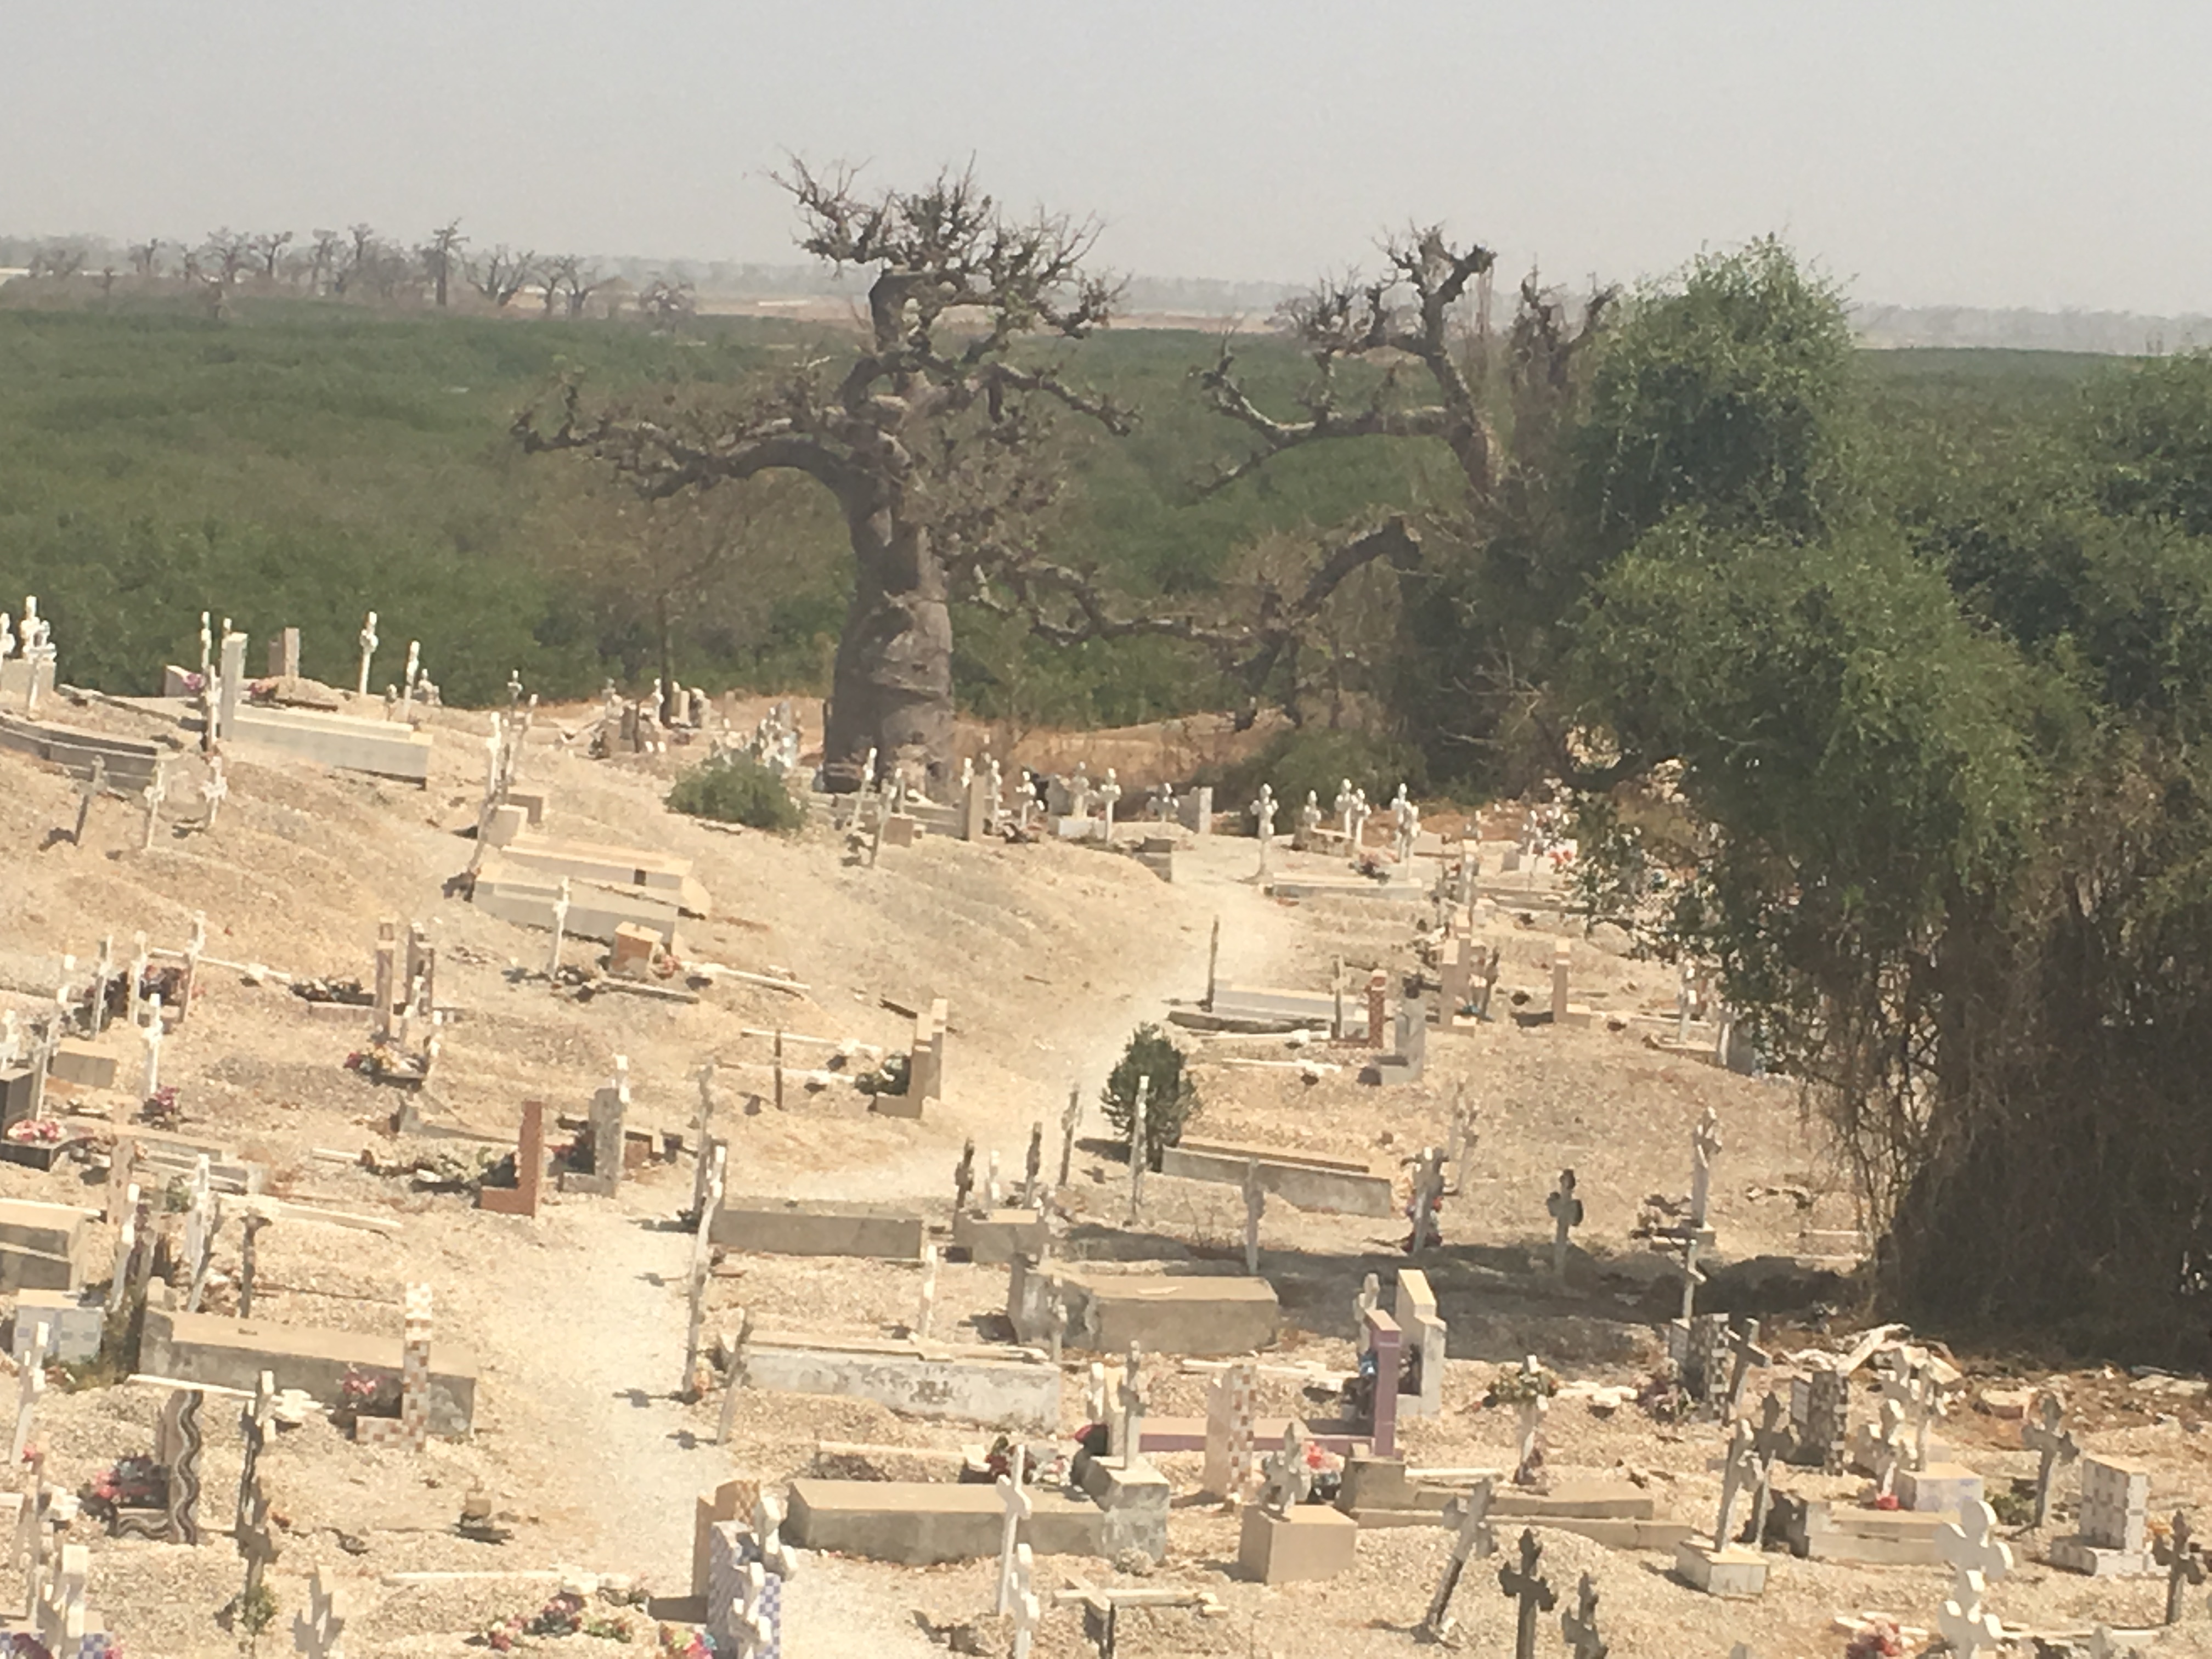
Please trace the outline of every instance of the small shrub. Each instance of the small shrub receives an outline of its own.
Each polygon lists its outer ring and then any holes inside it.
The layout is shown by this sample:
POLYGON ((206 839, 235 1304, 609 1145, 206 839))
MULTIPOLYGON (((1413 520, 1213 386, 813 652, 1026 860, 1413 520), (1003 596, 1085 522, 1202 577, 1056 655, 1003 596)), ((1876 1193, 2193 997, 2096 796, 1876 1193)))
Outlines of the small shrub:
POLYGON ((1136 1030, 1102 1091, 1101 1102, 1109 1121, 1126 1143, 1130 1134, 1139 1077, 1152 1079, 1146 1102, 1146 1144, 1148 1168, 1158 1168, 1164 1148, 1178 1143, 1186 1127, 1200 1115, 1201 1106, 1195 1083, 1186 1069, 1185 1057, 1158 1024, 1146 1024, 1136 1030))
POLYGON ((665 799, 671 811, 778 833, 795 831, 804 823, 804 810, 787 790, 781 777, 748 756, 733 755, 701 763, 679 777, 665 799))

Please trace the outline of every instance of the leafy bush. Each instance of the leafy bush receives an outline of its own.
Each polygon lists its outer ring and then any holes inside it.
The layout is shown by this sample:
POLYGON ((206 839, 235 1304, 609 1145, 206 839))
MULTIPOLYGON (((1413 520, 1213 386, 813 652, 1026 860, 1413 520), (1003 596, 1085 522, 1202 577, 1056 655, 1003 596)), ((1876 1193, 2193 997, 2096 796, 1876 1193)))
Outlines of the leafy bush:
POLYGON ((1272 787, 1281 807, 1277 821, 1278 833, 1287 833, 1296 826, 1297 814, 1309 791, 1316 794, 1326 819, 1334 817, 1334 804, 1345 780, 1365 792, 1370 803, 1379 809, 1393 798, 1401 782, 1418 797, 1426 784, 1426 765, 1419 750, 1392 740, 1351 730, 1309 727, 1283 731, 1249 757, 1196 781, 1213 785, 1217 810, 1235 813, 1242 833, 1255 834, 1255 823, 1245 811, 1264 782, 1272 787))
POLYGON ((804 823, 804 811, 777 774, 745 755, 734 755, 702 763, 679 777, 665 799, 671 811, 784 834, 796 830, 804 823))
POLYGON ((1186 1127, 1199 1115, 1201 1107, 1195 1083, 1186 1069, 1185 1057, 1159 1026, 1147 1023, 1136 1030, 1102 1091, 1101 1100, 1107 1119, 1124 1142, 1130 1137, 1139 1078, 1150 1078, 1146 1118, 1146 1146, 1149 1168, 1158 1168, 1164 1148, 1178 1143, 1186 1127))

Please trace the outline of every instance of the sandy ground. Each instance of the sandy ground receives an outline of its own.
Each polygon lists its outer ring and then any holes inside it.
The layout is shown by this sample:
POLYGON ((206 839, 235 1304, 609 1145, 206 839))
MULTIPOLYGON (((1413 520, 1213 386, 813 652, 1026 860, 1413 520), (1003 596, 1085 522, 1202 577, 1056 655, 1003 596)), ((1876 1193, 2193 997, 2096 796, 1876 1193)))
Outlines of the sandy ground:
MULTIPOLYGON (((489 919, 442 889, 466 865, 482 765, 483 717, 441 710, 432 787, 422 792, 242 754, 212 831, 170 823, 144 853, 136 805, 101 802, 82 848, 53 832, 74 821, 76 793, 58 774, 0 754, 0 1006, 28 1014, 49 994, 62 951, 88 962, 104 934, 176 946, 204 911, 214 956, 297 974, 368 977, 379 917, 419 919, 440 943, 439 1000, 461 1010, 420 1106, 434 1120, 510 1135, 526 1097, 579 1115, 620 1053, 630 1060, 636 1126, 690 1132, 702 1060, 720 1064, 733 1190, 910 1201, 945 1223, 963 1139, 1018 1176, 1031 1123, 1055 1129, 1071 1083, 1090 1100, 1132 1028, 1200 994, 1216 918, 1224 980, 1325 988, 1334 965, 1411 967, 1415 906, 1276 902, 1255 886, 1249 840, 1186 841, 1174 885, 1095 850, 925 842, 857 866, 822 826, 788 841, 673 819, 657 802, 684 754, 593 763, 559 744, 560 714, 540 721, 523 780, 551 793, 549 831, 690 856, 717 908, 684 932, 683 954, 804 981, 802 999, 725 980, 693 1006, 549 990, 544 936, 489 919), (903 1048, 912 1009, 941 995, 952 1010, 946 1103, 923 1123, 874 1116, 842 1082, 767 1107, 769 1030, 903 1048)), ((353 1589, 352 1654, 453 1654, 490 1618, 535 1609, 561 1568, 639 1576, 661 1594, 687 1587, 693 1495, 734 1473, 780 1480, 811 1467, 817 1439, 957 1448, 981 1429, 907 1420, 862 1401, 744 1393, 727 1448, 710 1443, 720 1401, 681 1401, 689 1161, 641 1174, 617 1199, 556 1198, 534 1223, 490 1215, 343 1160, 398 1151, 387 1127, 398 1097, 343 1068, 367 1022, 310 1012, 277 987, 210 969, 189 1021, 161 1056, 197 1133, 268 1163, 277 1191, 389 1222, 389 1237, 289 1219, 262 1235, 260 1316, 396 1335, 404 1285, 431 1285, 440 1333, 481 1362, 476 1436, 412 1456, 354 1446, 319 1419, 276 1438, 264 1461, 283 1550, 271 1576, 288 1622, 318 1564, 353 1589), (454 1534, 463 1497, 489 1492, 514 1536, 495 1547, 454 1534), (501 1575, 404 1586, 385 1576, 418 1571, 501 1575)), ((1511 1419, 1480 1403, 1494 1369, 1534 1352, 1571 1378, 1632 1382, 1653 1369, 1673 1281, 1630 1235, 1641 1199, 1687 1189, 1689 1127, 1709 1105, 1723 1126, 1712 1202, 1722 1263, 1705 1304, 1763 1315, 1780 1349, 1840 1342, 1857 1324, 1839 1288, 1744 1265, 1794 1253, 1800 1228, 1850 1225, 1848 1194, 1787 1083, 1738 1078, 1647 1043, 1672 1023, 1672 975, 1575 934, 1575 996, 1599 1012, 1582 1030, 1498 1023, 1431 1036, 1427 1077, 1393 1089, 1219 1062, 1293 1057, 1282 1038, 1189 1038, 1206 1102, 1199 1132, 1391 1164, 1443 1139, 1455 1097, 1480 1109, 1480 1139, 1427 1265, 1451 1329, 1444 1419, 1407 1425, 1402 1443, 1418 1464, 1510 1464, 1511 1419), (1565 1285, 1551 1278, 1545 1195, 1571 1163, 1589 1212, 1565 1285)), ((1351 1575, 1268 1590, 1237 1579, 1234 1520, 1183 1496, 1156 1582, 1212 1589, 1224 1611, 1128 1615, 1124 1656, 1407 1651, 1448 1542, 1435 1530, 1369 1534, 1351 1575)), ((1933 1570, 1846 1568, 1773 1557, 1770 1592, 1753 1606, 1712 1602, 1667 1577, 1668 1562, 1547 1533, 1545 1569, 1565 1598, 1591 1571, 1613 1654, 1838 1654, 1835 1613, 1879 1609, 1929 1627, 1948 1586, 1933 1570)), ((236 1652, 211 1620, 240 1582, 228 1528, 240 1455, 227 1408, 212 1408, 199 1548, 112 1542, 81 1521, 71 1535, 92 1545, 92 1604, 141 1654, 236 1652)), ((923 1571, 810 1556, 786 1603, 787 1653, 941 1654, 927 1627, 976 1622, 991 1653, 1007 1651, 984 1563, 923 1571)), ((1348 1366, 1357 1285, 1401 1261, 1402 1227, 1272 1206, 1262 1229, 1263 1268, 1284 1302, 1283 1361, 1348 1366)), ((1242 1231, 1236 1190, 1153 1177, 1144 1227, 1123 1234, 1126 1173, 1091 1110, 1069 1188, 1064 1254, 1226 1260, 1242 1231)), ((714 1327, 744 1306, 776 1329, 890 1334, 912 1314, 919 1271, 888 1263, 732 1255, 709 1293, 714 1327)), ((1553 1474, 1630 1473, 1675 1515, 1711 1522, 1720 1429, 1561 1403, 1547 1427, 1553 1474)), ((2208 1496, 2203 1400, 2079 1370, 2064 1379, 2087 1445, 2152 1461, 2157 1514, 2208 1496)), ((156 1392, 131 1385, 48 1394, 36 1430, 52 1477, 74 1488, 149 1442, 156 1392)), ((2089 1582, 2041 1566, 2022 1540, 2021 1567, 1990 1593, 2008 1626, 2148 1625, 2163 1584, 2089 1582)), ((1519 988, 1541 1005, 1557 923, 1509 900, 1479 921, 1507 950, 1500 1012, 1519 988)), ((939 1328, 1002 1332, 1003 1273, 949 1263, 939 1278, 939 1328)), ((2030 1468, 2014 1424, 1964 1411, 1943 1431, 1995 1485, 2030 1468)), ((1488 1564, 1471 1571, 1457 1606, 1471 1651, 1504 1651, 1512 1615, 1488 1564)), ((97 1204, 96 1170, 0 1168, 0 1194, 97 1204)), ((1202 1413, 1205 1379, 1156 1359, 1147 1377, 1155 1413, 1202 1413)), ((1960 1353, 1979 1384, 2046 1375, 2011 1356, 1960 1353)), ((1139 756, 1182 738, 1141 732, 1052 751, 1139 756)), ((2157 1653, 2207 1651, 2203 1592, 2157 1653)), ((1048 1618, 1039 1655, 1087 1653, 1074 1613, 1048 1618)), ((1044 1584, 1112 1579, 1107 1563, 1046 1560, 1044 1584)), ((75 723, 143 730, 141 717, 96 706, 63 711, 75 723)), ((1793 1489, 1844 1496, 1858 1483, 1792 1472, 1793 1489)), ((1328 1411, 1271 1381, 1262 1409, 1328 1411)), ((133 1103, 88 1091, 71 1104, 104 1121, 133 1103)), ((1195 1488, 1196 1455, 1162 1460, 1182 1492, 1195 1488)), ((125 1082, 135 1086, 141 1053, 117 1033, 125 1082)), ((218 1245, 217 1268, 235 1271, 236 1225, 218 1245)), ((103 1278, 112 1234, 96 1227, 92 1257, 103 1278)), ((190 787, 173 786, 169 812, 198 812, 190 787)), ((1079 1410, 1081 1359, 1070 1356, 1069 1413, 1079 1410)))

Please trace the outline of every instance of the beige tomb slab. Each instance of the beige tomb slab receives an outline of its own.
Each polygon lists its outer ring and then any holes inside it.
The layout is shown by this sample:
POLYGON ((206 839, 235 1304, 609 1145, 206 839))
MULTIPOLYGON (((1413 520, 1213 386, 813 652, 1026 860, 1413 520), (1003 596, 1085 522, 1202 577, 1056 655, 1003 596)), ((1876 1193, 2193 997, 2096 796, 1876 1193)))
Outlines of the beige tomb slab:
POLYGON ((1280 1517, 1255 1504, 1244 1510, 1240 1522, 1239 1567, 1246 1576, 1267 1585, 1331 1578, 1355 1567, 1359 1524, 1334 1510, 1314 1505, 1297 1505, 1280 1517))
MULTIPOLYGON (((854 1481, 804 1479, 793 1482, 784 1537, 797 1547, 915 1566, 996 1556, 1000 1553, 1006 1509, 994 1485, 854 1481)), ((1094 1504, 1051 1490, 1031 1489, 1032 1514, 1018 1527, 1018 1538, 1038 1554, 1097 1555, 1103 1534, 1103 1514, 1094 1504)))
MULTIPOLYGON (((403 1368, 404 1344, 399 1336, 384 1337, 148 1307, 139 1367, 150 1375, 252 1392, 263 1371, 271 1372, 277 1389, 300 1389, 325 1406, 339 1404, 345 1376, 352 1370, 398 1382, 403 1368)), ((440 1340, 431 1350, 428 1422, 432 1433, 448 1437, 465 1436, 471 1429, 478 1369, 474 1355, 456 1344, 440 1340)))
POLYGON ((1257 1146, 1188 1139, 1164 1151, 1160 1173, 1179 1178, 1242 1185, 1249 1164, 1256 1164, 1260 1183, 1266 1192, 1299 1209, 1390 1218, 1397 1213, 1392 1176, 1376 1172, 1367 1164, 1282 1152, 1257 1146))
POLYGON ((275 709, 240 704, 232 714, 224 739, 269 748, 343 770, 356 771, 427 787, 433 738, 404 724, 298 708, 275 709))
POLYGON ((1063 1270, 1035 1271, 1017 1258, 1010 1280, 1009 1315, 1023 1340, 1037 1340, 1037 1311, 1048 1282, 1059 1284, 1066 1311, 1065 1345, 1087 1351, 1121 1353, 1134 1343, 1147 1353, 1199 1357, 1238 1356, 1273 1346, 1279 1335, 1279 1306, 1273 1288, 1263 1279, 1230 1275, 1108 1274, 1063 1270))
POLYGON ((501 849, 507 863, 554 876, 645 889, 663 898, 674 901, 686 911, 702 917, 710 915, 711 894, 692 876, 692 860, 646 849, 552 838, 522 831, 514 836, 501 849))
POLYGON ((725 1249, 765 1254, 795 1255, 848 1255, 898 1261, 921 1260, 925 1226, 921 1215, 889 1206, 755 1196, 726 1196, 710 1224, 710 1242, 725 1249))
MULTIPOLYGON (((634 886, 570 878, 569 907, 562 926, 565 934, 610 943, 618 925, 632 923, 651 929, 665 945, 672 948, 680 910, 674 894, 634 886)), ((475 879, 471 897, 477 907, 501 920, 550 932, 561 892, 561 877, 508 861, 503 854, 487 859, 475 879)))
POLYGON ((1764 1594, 1768 1568, 1766 1558, 1760 1551, 1733 1544, 1717 1550, 1703 1540, 1684 1540, 1676 1549, 1676 1571, 1692 1587, 1717 1597, 1729 1599, 1753 1599, 1764 1594))
POLYGON ((1018 1253, 1036 1257, 1042 1254, 1049 1238, 1049 1229, 1040 1212, 1031 1210, 1005 1208, 981 1212, 965 1212, 955 1217, 951 1234, 954 1247, 968 1250, 971 1261, 982 1264, 1006 1265, 1018 1253))
POLYGON ((765 1390, 870 1400, 908 1416, 1050 1431, 1059 1425, 1062 1382, 1060 1370, 1027 1350, 940 1345, 921 1341, 816 1340, 757 1334, 745 1348, 746 1385, 765 1390))
POLYGON ((1156 1562, 1164 1560, 1168 1546, 1167 1528, 1171 1488, 1166 1475, 1140 1456, 1125 1468, 1119 1459, 1091 1459, 1084 1467, 1081 1488, 1098 1506, 1103 1518, 1100 1552, 1113 1559, 1129 1549, 1140 1551, 1156 1562))

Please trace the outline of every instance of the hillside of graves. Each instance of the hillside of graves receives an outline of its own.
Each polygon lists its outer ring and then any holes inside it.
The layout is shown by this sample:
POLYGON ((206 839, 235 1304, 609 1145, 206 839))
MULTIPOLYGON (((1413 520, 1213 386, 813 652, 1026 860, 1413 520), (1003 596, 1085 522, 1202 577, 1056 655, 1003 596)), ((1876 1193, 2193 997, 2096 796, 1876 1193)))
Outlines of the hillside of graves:
POLYGON ((813 791, 820 705, 686 694, 672 722, 652 702, 538 702, 522 684, 487 711, 429 702, 394 639, 228 629, 143 676, 162 696, 75 690, 71 636, 37 610, 0 672, 0 1294, 10 1305, 10 1564, 0 1615, 46 1653, 568 1654, 1159 1656, 1470 1651, 1620 1656, 2206 1651, 2204 1379, 1875 1322, 1856 1172, 1705 966, 1660 963, 1585 914, 1558 810, 1333 796, 1219 799, 1189 781, 1190 732, 1060 732, 993 756, 975 727, 935 799, 895 776, 851 797, 813 791), (662 803, 686 772, 739 763, 777 773, 805 819, 787 836, 688 818, 662 803), (1106 1111, 1107 1078, 1145 1027, 1172 1042, 1195 1099, 1172 1145, 1151 1132, 1151 1078, 1106 1111))

